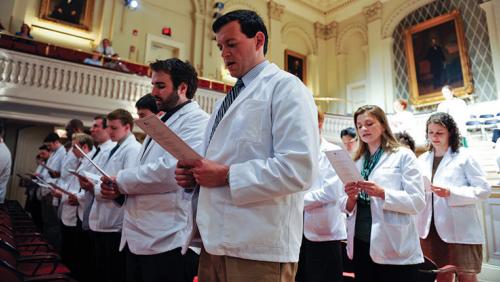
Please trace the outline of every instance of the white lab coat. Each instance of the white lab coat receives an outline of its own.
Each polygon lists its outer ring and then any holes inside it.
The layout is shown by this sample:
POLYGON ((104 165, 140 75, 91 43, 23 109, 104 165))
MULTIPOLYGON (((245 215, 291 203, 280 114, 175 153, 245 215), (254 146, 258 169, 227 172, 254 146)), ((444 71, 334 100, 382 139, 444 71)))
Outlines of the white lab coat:
POLYGON ((0 137, 0 204, 4 203, 7 188, 7 184, 10 176, 12 159, 10 151, 0 137))
MULTIPOLYGON (((61 145, 56 151, 51 152, 51 154, 48 159, 46 163, 46 166, 53 170, 61 172, 63 162, 66 156, 66 151, 65 147, 61 145)), ((41 174, 41 176, 46 182, 50 182, 57 183, 58 179, 59 178, 52 178, 48 172, 48 170, 44 168, 41 174)), ((48 195, 50 192, 50 188, 40 187, 37 192, 38 193, 40 194, 40 198, 43 196, 48 195)))
MULTIPOLYGON (((310 92, 298 78, 281 70, 275 64, 268 64, 240 93, 220 122, 210 143, 206 145, 205 158, 223 164, 230 165, 230 185, 217 188, 201 188, 198 201, 197 223, 204 247, 208 253, 262 261, 287 262, 297 262, 303 230, 303 192, 311 186, 317 175, 318 168, 319 136, 317 125, 317 110, 310 92)), ((222 101, 219 101, 207 126, 205 142, 207 142, 217 113, 222 101)))
MULTIPOLYGON (((67 226, 75 227, 77 223, 77 214, 79 209, 79 205, 77 206, 71 205, 68 203, 69 195, 63 194, 61 198, 60 204, 61 214, 61 220, 64 225, 67 226)), ((78 195, 81 191, 80 184, 78 178, 72 174, 68 174, 70 175, 65 178, 67 179, 64 186, 59 186, 72 194, 78 195)), ((76 161, 76 166, 70 169, 76 169, 78 174, 87 169, 91 166, 90 162, 84 158, 80 158, 76 157, 73 153, 71 153, 74 157, 76 161)), ((94 152, 95 154, 95 149, 89 152, 90 157, 94 152)))
MULTIPOLYGON (((89 216, 89 226, 92 231, 99 232, 121 232, 123 216, 123 206, 119 206, 115 201, 102 198, 100 185, 96 185, 94 188, 94 192, 95 198, 89 216)), ((102 168, 110 176, 116 175, 120 170, 133 167, 136 165, 136 161, 141 145, 135 138, 135 136, 131 133, 122 143, 108 161, 109 152, 105 157, 106 161, 102 168)))
POLYGON ((343 185, 331 165, 323 151, 340 149, 339 146, 329 143, 325 140, 322 140, 321 147, 321 152, 319 156, 319 172, 317 177, 311 188, 304 194, 304 236, 311 241, 324 241, 343 240, 347 238, 346 231, 346 218, 339 205, 340 198, 345 195, 343 185))
MULTIPOLYGON (((476 205, 489 197, 492 188, 485 178, 485 175, 478 162, 474 159, 466 148, 460 148, 459 152, 455 153, 451 153, 451 148, 448 148, 436 171, 433 181, 434 185, 450 189, 451 196, 445 198, 434 195, 434 220, 437 232, 442 240, 448 243, 477 244, 484 244, 484 237, 476 205)), ((429 232, 432 213, 431 192, 426 190, 426 208, 418 215, 418 222, 419 234, 421 238, 426 238, 429 232)), ((423 153, 418 159, 424 175, 431 179, 434 151, 423 153)))
MULTIPOLYGON (((120 171, 117 176, 117 182, 121 193, 126 194, 127 198, 124 207, 124 216, 120 249, 121 251, 127 243, 131 253, 142 255, 151 255, 165 252, 183 246, 183 251, 187 250, 190 237, 193 228, 192 191, 186 190, 176 184, 175 173, 177 160, 152 139, 146 150, 145 147, 150 138, 148 135, 143 143, 136 166, 120 171)), ((185 141, 188 145, 199 153, 203 151, 203 140, 208 118, 208 114, 202 110, 196 102, 192 101, 184 106, 170 117, 165 123, 168 127, 185 141)))
MULTIPOLYGON (((413 152, 406 148, 401 147, 392 153, 384 152, 369 177, 369 181, 375 182, 385 190, 385 200, 378 197, 370 197, 372 224, 370 244, 370 256, 375 263, 382 264, 403 265, 416 264, 424 261, 416 225, 416 215, 425 207, 423 180, 417 160, 413 152)), ((348 241, 347 249, 349 258, 353 258, 355 225, 357 205, 347 219, 348 241)), ((347 195, 341 199, 341 207, 346 211, 347 195)), ((363 157, 355 163, 361 172, 364 159, 363 157)))
MULTIPOLYGON (((100 150, 93 160, 96 164, 102 168, 105 165, 110 152, 117 143, 109 140, 99 145, 100 150)), ((82 189, 77 195, 78 203, 79 201, 78 210, 78 217, 82 222, 84 219, 84 212, 88 205, 92 204, 93 198, 93 193, 82 189)), ((101 176, 100 172, 89 162, 85 164, 88 164, 79 169, 80 174, 86 176, 86 172, 101 176)), ((88 179, 94 183, 94 188, 101 183, 90 178, 89 178, 88 179)), ((88 154, 89 157, 93 157, 96 151, 88 154)))
POLYGON ((470 118, 470 113, 468 109, 467 105, 464 100, 455 97, 451 99, 441 102, 438 106, 436 112, 442 112, 447 113, 452 116, 457 125, 462 136, 467 136, 468 134, 466 123, 470 118))

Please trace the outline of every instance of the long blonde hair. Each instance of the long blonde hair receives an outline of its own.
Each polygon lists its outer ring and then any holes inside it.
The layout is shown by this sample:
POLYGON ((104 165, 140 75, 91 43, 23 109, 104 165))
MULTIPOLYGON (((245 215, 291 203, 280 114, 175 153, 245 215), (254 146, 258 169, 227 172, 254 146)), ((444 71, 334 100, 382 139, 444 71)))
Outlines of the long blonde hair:
POLYGON ((354 123, 356 127, 356 131, 358 136, 358 146, 354 158, 355 161, 359 160, 363 156, 368 152, 368 147, 366 143, 361 140, 357 123, 357 117, 365 113, 369 114, 376 118, 381 124, 384 129, 381 138, 381 143, 382 149, 386 152, 391 152, 396 150, 400 145, 394 136, 390 128, 387 117, 384 111, 379 107, 375 105, 364 105, 357 109, 354 115, 354 123))

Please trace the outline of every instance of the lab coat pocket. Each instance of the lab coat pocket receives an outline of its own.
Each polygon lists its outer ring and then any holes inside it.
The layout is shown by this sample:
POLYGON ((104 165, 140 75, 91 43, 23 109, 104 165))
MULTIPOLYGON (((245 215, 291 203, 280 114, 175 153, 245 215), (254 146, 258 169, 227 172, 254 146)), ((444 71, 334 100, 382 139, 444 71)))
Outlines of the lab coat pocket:
POLYGON ((392 211, 388 210, 384 210, 383 213, 384 221, 386 224, 393 225, 399 225, 401 226, 410 224, 411 220, 410 215, 408 214, 392 211))
POLYGON ((238 140, 245 141, 260 142, 262 133, 262 122, 265 115, 266 103, 265 101, 256 100, 252 99, 248 99, 244 104, 245 108, 244 114, 236 116, 235 124, 240 125, 238 129, 238 140))

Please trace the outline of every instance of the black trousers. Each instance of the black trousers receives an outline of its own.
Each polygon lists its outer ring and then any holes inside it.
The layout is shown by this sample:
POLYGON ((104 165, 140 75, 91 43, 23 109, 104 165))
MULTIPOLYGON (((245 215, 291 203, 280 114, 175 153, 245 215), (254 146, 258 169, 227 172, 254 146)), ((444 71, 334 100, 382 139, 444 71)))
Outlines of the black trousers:
POLYGON ((78 269, 78 252, 77 245, 78 247, 77 236, 77 228, 75 227, 63 225, 62 221, 60 226, 61 234, 61 258, 64 263, 71 271, 72 276, 76 276, 78 272, 77 267, 78 269))
POLYGON ((98 276, 96 281, 109 282, 121 282, 125 281, 126 274, 125 263, 125 257, 124 253, 119 251, 119 246, 121 238, 121 232, 93 232, 95 240, 96 261, 96 275, 98 276))
POLYGON ((298 271, 296 277, 296 281, 301 282, 342 282, 343 278, 342 274, 343 270, 342 264, 343 264, 341 245, 341 241, 329 241, 317 242, 311 241, 304 237, 303 236, 298 266, 298 271))
POLYGON ((82 223, 78 218, 77 223, 77 248, 79 256, 78 263, 76 270, 76 277, 79 282, 87 282, 97 281, 97 277, 95 275, 96 271, 95 258, 96 257, 95 250, 95 245, 93 235, 90 230, 82 230, 82 223))
POLYGON ((197 273, 192 271, 197 268, 198 261, 197 254, 190 250, 184 257, 181 253, 181 248, 177 248, 166 252, 152 255, 141 255, 133 254, 129 249, 127 245, 124 250, 126 258, 127 282, 192 282, 197 273))
POLYGON ((392 265, 378 264, 373 261, 370 256, 369 253, 370 244, 356 239, 354 241, 354 248, 353 259, 355 271, 355 282, 362 282, 418 282, 418 265, 392 265))

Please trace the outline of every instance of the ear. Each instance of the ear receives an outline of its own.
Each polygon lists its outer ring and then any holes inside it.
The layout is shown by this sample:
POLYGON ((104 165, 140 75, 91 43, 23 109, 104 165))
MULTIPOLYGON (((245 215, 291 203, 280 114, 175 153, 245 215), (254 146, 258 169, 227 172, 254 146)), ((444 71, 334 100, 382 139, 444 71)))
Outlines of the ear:
POLYGON ((256 49, 258 49, 262 47, 263 48, 265 41, 265 36, 263 32, 259 31, 260 32, 257 32, 255 36, 256 40, 256 49))
POLYGON ((188 92, 188 87, 186 83, 182 82, 177 88, 177 92, 179 95, 186 96, 187 90, 188 92))

